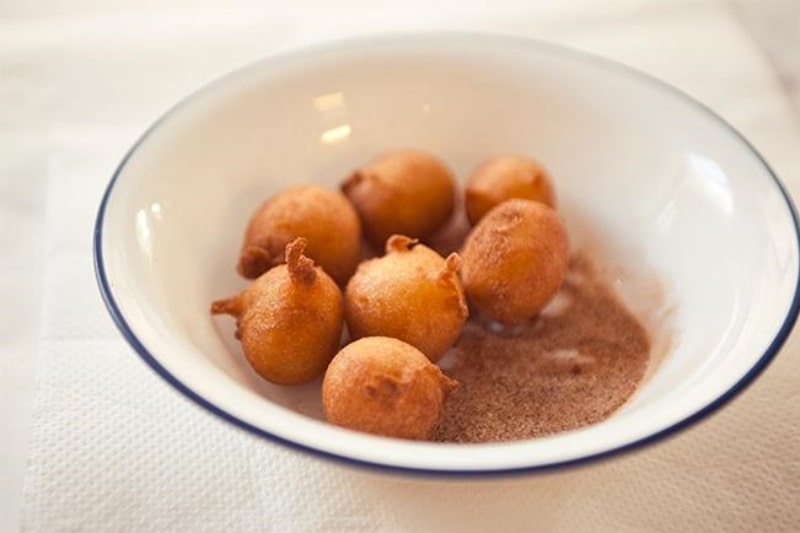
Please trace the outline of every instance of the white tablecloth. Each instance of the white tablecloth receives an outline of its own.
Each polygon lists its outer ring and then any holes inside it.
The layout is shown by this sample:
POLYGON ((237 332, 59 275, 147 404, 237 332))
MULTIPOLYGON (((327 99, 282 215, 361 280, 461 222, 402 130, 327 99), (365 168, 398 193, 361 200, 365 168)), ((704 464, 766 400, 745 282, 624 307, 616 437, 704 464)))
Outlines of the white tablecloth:
POLYGON ((550 474, 484 481, 444 481, 383 475, 352 469, 290 451, 225 424, 173 391, 135 356, 108 319, 95 286, 91 258, 92 225, 100 195, 119 159, 141 131, 176 99, 213 77, 280 49, 339 36, 413 28, 482 30, 545 38, 620 60, 672 82, 712 107, 739 128, 761 149, 796 196, 800 193, 800 136, 794 112, 768 63, 726 2, 576 2, 529 5, 525 2, 451 3, 397 2, 384 9, 351 0, 336 8, 317 2, 300 2, 298 7, 174 2, 169 8, 138 9, 134 15, 112 12, 79 16, 29 17, 0 22, 0 140, 0 152, 12 159, 0 168, 42 188, 45 209, 41 327, 39 332, 23 503, 22 527, 30 531, 90 530, 181 531, 257 530, 290 531, 388 530, 687 531, 797 531, 800 527, 800 347, 795 336, 756 384, 714 417, 667 441, 602 463, 550 474))

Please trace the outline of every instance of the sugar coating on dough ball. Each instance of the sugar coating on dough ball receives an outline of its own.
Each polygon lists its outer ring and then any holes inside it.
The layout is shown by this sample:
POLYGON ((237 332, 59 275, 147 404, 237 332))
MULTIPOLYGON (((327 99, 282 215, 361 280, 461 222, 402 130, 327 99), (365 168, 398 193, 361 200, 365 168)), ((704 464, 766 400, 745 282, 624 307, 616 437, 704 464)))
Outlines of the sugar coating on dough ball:
POLYGON ((300 185, 285 189, 267 200, 251 218, 247 227, 237 267, 238 273, 251 280, 284 261, 284 250, 288 243, 298 237, 304 237, 307 242, 305 254, 312 259, 338 283, 343 287, 355 270, 360 256, 361 232, 360 220, 352 206, 340 192, 326 189, 316 185, 300 185))
POLYGON ((406 149, 385 153, 352 173, 342 184, 342 190, 353 205, 361 218, 367 239, 376 249, 380 249, 392 234, 401 234, 424 240, 432 235, 448 221, 454 209, 456 192, 455 179, 451 171, 438 159, 429 153, 419 150, 406 149))
POLYGON ((286 263, 271 269, 262 275, 240 294, 230 298, 213 302, 211 310, 212 314, 229 314, 237 319, 236 337, 240 340, 245 357, 256 372, 270 382, 287 385, 305 383, 321 375, 339 347, 343 325, 343 300, 341 291, 332 278, 302 253, 307 243, 304 238, 297 238, 286 246, 286 263))
POLYGON ((460 259, 457 254, 451 254, 445 259, 431 249, 406 236, 396 235, 389 238, 386 244, 386 254, 382 257, 363 262, 348 283, 345 293, 345 317, 351 337, 384 336, 397 338, 418 348, 434 362, 441 358, 457 339, 468 316, 465 296, 459 275, 460 259))
POLYGON ((556 194, 550 175, 545 167, 538 161, 521 155, 505 155, 492 157, 476 168, 467 181, 465 188, 465 201, 468 217, 474 225, 490 210, 505 201, 516 198, 537 201, 556 209, 556 194))
POLYGON ((462 279, 469 302, 485 317, 509 324, 522 323, 533 317, 559 289, 565 277, 569 261, 569 242, 566 228, 556 212, 542 203, 526 200, 515 199, 504 202, 487 213, 473 229, 462 248, 462 279))
POLYGON ((336 425, 363 432, 390 437, 419 440, 429 438, 439 419, 447 396, 457 385, 455 381, 449 378, 420 351, 408 344, 393 338, 383 337, 366 337, 347 345, 336 355, 326 371, 322 388, 322 401, 327 420, 336 425))

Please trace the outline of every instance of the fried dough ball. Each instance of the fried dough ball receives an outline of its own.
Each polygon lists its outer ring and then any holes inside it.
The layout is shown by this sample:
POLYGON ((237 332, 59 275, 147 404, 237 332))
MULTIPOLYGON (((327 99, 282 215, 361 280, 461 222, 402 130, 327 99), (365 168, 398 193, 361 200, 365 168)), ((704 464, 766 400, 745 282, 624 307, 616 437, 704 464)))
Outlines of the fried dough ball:
POLYGON ((346 287, 345 296, 345 317, 351 337, 385 336, 397 338, 414 346, 435 362, 450 348, 458 337, 468 316, 464 293, 458 273, 461 258, 453 253, 445 259, 431 249, 406 236, 394 235, 386 242, 386 256, 362 263, 346 287))
POLYGON ((455 180, 451 171, 433 155, 419 150, 406 149, 385 153, 351 174, 342 185, 342 190, 356 209, 362 221, 365 233, 369 241, 376 249, 380 249, 389 237, 394 234, 408 235, 414 238, 426 239, 447 222, 453 211, 455 203, 455 180))
POLYGON ((485 317, 509 324, 521 323, 535 315, 557 291, 564 280, 569 260, 569 243, 566 229, 556 212, 542 203, 526 200, 515 199, 504 202, 489 212, 474 228, 468 237, 462 250, 462 277, 465 290, 470 301, 485 317))
POLYGON ((305 237, 308 243, 305 253, 321 267, 342 287, 354 272, 359 260, 361 236, 361 225, 355 210, 341 193, 313 185, 300 185, 283 190, 266 201, 252 217, 247 227, 237 269, 244 278, 253 279, 284 261, 284 250, 287 244, 297 237, 305 237))
POLYGON ((538 161, 519 155, 496 156, 482 163, 468 179, 465 190, 466 205, 468 216, 472 224, 476 224, 489 210, 503 202, 514 198, 525 199, 542 202, 555 210, 556 204, 555 190, 549 173, 538 161))
POLYGON ((228 314, 236 317, 236 336, 241 342, 244 354, 255 371, 266 380, 278 384, 288 385, 304 383, 321 375, 338 349, 343 325, 343 303, 341 291, 334 281, 310 259, 303 254, 306 243, 305 238, 297 238, 286 246, 286 263, 267 271, 240 294, 231 298, 214 302, 211 308, 212 314, 228 314))
POLYGON ((386 337, 367 337, 345 346, 335 357, 326 371, 322 388, 322 400, 326 417, 329 422, 347 428, 383 436, 418 440, 428 438, 439 420, 446 397, 457 386, 457 382, 447 377, 416 348, 399 340, 386 337))

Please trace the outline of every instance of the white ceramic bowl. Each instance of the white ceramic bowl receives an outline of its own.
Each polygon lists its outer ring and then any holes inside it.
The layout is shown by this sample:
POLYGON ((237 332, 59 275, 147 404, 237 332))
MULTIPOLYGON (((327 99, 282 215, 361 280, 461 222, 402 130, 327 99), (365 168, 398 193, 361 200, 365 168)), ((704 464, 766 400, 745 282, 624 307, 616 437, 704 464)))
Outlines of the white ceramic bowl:
POLYGON ((642 445, 685 427, 724 404, 760 373, 781 347, 798 313, 798 232, 795 212, 779 181, 755 150, 730 126, 699 103, 659 81, 607 61, 534 41, 478 35, 414 35, 354 40, 278 56, 236 72, 194 94, 166 114, 134 146, 112 178, 97 218, 95 256, 99 285, 114 320, 139 355, 174 387, 222 418, 259 435, 308 451, 358 464, 415 472, 472 474, 524 471, 578 463, 642 445), (381 438, 337 428, 320 420, 317 384, 291 389, 272 386, 256 378, 239 355, 230 320, 213 320, 208 303, 245 287, 233 269, 246 219, 264 198, 288 184, 313 181, 334 187, 347 172, 385 148, 419 146, 440 155, 461 176, 487 155, 506 152, 528 153, 544 161, 557 180, 561 210, 577 242, 591 237, 594 245, 634 273, 642 264, 659 274, 674 309, 671 326, 676 335, 672 349, 646 384, 624 408, 603 423, 546 438, 503 444, 464 445, 423 443, 381 438))

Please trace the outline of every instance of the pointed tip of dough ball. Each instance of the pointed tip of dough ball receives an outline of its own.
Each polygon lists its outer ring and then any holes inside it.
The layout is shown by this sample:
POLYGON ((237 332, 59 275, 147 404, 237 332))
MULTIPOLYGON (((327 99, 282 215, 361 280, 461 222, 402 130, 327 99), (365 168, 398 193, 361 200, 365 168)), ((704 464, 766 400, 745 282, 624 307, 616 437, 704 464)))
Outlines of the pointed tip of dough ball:
POLYGON ((210 310, 212 315, 225 314, 236 317, 240 315, 241 311, 241 300, 239 295, 233 297, 212 302, 210 310))
POLYGON ((243 247, 240 254, 236 269, 241 276, 247 279, 255 279, 274 266, 280 263, 280 255, 272 253, 272 247, 263 242, 258 244, 249 244, 243 247))
POLYGON ((289 275, 293 282, 297 283, 312 284, 317 276, 314 261, 307 257, 304 253, 308 243, 307 239, 303 237, 298 237, 285 246, 285 259, 289 275))
POLYGON ((385 246, 385 253, 388 254, 398 252, 405 252, 410 250, 419 243, 419 239, 409 237, 404 235, 394 234, 387 239, 385 246))

